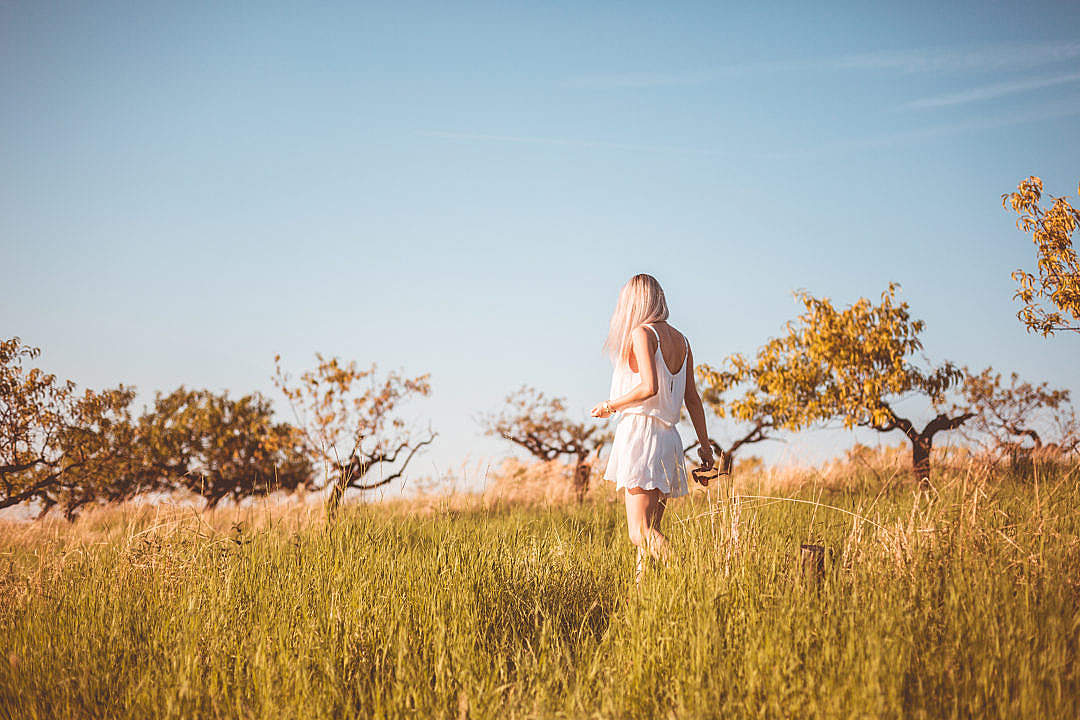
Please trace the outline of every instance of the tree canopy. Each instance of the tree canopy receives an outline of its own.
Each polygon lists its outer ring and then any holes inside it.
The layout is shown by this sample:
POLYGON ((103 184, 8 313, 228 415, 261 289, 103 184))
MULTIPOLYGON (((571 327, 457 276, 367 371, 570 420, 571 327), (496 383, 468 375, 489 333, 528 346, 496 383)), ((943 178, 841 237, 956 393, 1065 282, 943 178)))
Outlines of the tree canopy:
POLYGON ((58 504, 71 516, 82 505, 104 494, 114 497, 124 496, 128 491, 114 481, 126 474, 132 457, 133 431, 130 408, 135 392, 123 386, 99 392, 88 390, 78 393, 74 384, 26 364, 39 356, 40 349, 23 344, 18 337, 0 340, 0 508, 31 502, 40 503, 43 512, 58 504))
POLYGON ((135 389, 123 386, 103 391, 77 391, 74 384, 27 365, 38 358, 40 351, 13 338, 0 341, 0 508, 35 502, 43 514, 56 506, 71 518, 86 504, 124 500, 143 493, 183 490, 204 497, 211 507, 226 498, 239 499, 276 490, 295 490, 312 486, 313 475, 296 427, 274 420, 272 405, 257 392, 234 400, 228 394, 182 388, 167 394, 158 394, 152 406, 136 417, 132 411, 135 389))
MULTIPOLYGON (((725 359, 719 367, 699 362, 696 371, 703 402, 717 418, 733 420, 737 425, 736 437, 725 445, 711 436, 708 440, 721 460, 721 466, 729 466, 733 457, 744 446, 776 438, 778 430, 791 426, 786 415, 786 409, 791 406, 765 390, 759 382, 766 358, 758 357, 751 360, 740 354, 734 354, 725 359)), ((696 441, 685 449, 687 453, 698 445, 696 441)))
POLYGON ((969 432, 965 433, 971 440, 984 446, 988 452, 1013 456, 1030 450, 1057 453, 1070 453, 1080 447, 1080 427, 1070 403, 1070 394, 1068 390, 1050 388, 1048 383, 1034 384, 1022 381, 1017 373, 1012 373, 1007 379, 989 367, 977 374, 969 372, 965 369, 965 378, 961 389, 963 406, 974 413, 969 432))
POLYGON ((573 457, 576 461, 574 481, 580 498, 587 491, 591 473, 591 462, 611 437, 605 426, 591 421, 573 421, 566 413, 565 398, 548 396, 534 388, 524 385, 506 397, 505 405, 500 412, 483 416, 481 422, 486 434, 505 438, 541 460, 551 460, 564 456, 573 457))
POLYGON ((291 491, 314 488, 314 477, 310 461, 303 451, 301 434, 295 427, 275 420, 269 400, 256 392, 234 400, 227 394, 181 387, 169 394, 158 394, 152 407, 139 420, 135 486, 167 491, 183 489, 204 497, 211 508, 225 498, 238 499, 279 490, 291 491))
POLYGON ((428 373, 411 377, 392 371, 380 379, 375 364, 363 369, 354 361, 346 362, 336 357, 327 358, 318 353, 316 367, 303 373, 294 381, 282 367, 280 356, 276 358, 275 382, 288 400, 295 414, 303 445, 308 453, 323 466, 324 483, 332 487, 328 509, 333 514, 347 489, 372 489, 384 486, 401 477, 416 454, 434 441, 436 434, 430 429, 420 434, 399 414, 400 406, 410 399, 429 396, 431 389, 428 373), (376 469, 380 469, 376 477, 368 477, 376 469))
POLYGON ((716 375, 716 387, 723 390, 740 383, 746 388, 742 397, 729 403, 724 410, 743 420, 764 419, 777 428, 796 430, 818 422, 839 419, 846 428, 865 427, 881 432, 900 431, 912 442, 913 472, 922 479, 930 472, 930 452, 934 434, 960 426, 972 416, 970 412, 945 413, 946 392, 963 378, 962 370, 949 362, 927 369, 911 361, 923 348, 920 336, 925 323, 912 317, 907 303, 898 300, 899 285, 891 283, 876 304, 865 297, 846 307, 838 308, 827 298, 817 298, 802 290, 795 294, 805 311, 786 326, 785 333, 762 346, 752 362, 737 354, 729 359, 726 370, 716 375), (913 395, 923 396, 938 413, 921 429, 896 409, 897 401, 913 395))
POLYGON ((1019 287, 1015 295, 1024 305, 1017 314, 1029 331, 1036 331, 1045 336, 1061 331, 1080 332, 1080 263, 1072 243, 1072 234, 1080 224, 1080 210, 1071 206, 1066 197, 1051 198, 1052 206, 1044 209, 1040 204, 1043 191, 1043 182, 1039 177, 1031 176, 1019 183, 1017 191, 1002 195, 1003 207, 1010 208, 1018 214, 1017 227, 1026 233, 1030 233, 1035 245, 1038 277, 1022 269, 1018 269, 1012 274, 1019 287))

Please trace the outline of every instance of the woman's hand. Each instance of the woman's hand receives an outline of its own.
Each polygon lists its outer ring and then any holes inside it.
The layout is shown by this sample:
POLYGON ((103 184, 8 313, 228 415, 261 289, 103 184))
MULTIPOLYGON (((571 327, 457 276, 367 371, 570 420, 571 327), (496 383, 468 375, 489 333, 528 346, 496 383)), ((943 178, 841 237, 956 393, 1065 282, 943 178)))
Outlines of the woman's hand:
POLYGON ((701 444, 698 448, 698 454, 703 468, 707 469, 711 469, 714 463, 714 455, 711 446, 708 444, 701 444))
POLYGON ((614 414, 614 410, 609 401, 604 401, 594 406, 590 412, 590 415, 595 418, 606 418, 614 414))

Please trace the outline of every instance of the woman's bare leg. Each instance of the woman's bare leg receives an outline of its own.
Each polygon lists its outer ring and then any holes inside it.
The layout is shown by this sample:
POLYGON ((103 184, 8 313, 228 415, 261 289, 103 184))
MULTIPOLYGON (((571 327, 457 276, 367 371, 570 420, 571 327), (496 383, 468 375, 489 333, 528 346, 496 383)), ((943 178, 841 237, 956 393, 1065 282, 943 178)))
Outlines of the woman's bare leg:
POLYGON ((658 495, 657 503, 653 509, 652 516, 649 522, 649 527, 653 529, 659 535, 664 538, 665 546, 667 542, 666 537, 662 533, 660 528, 662 520, 666 507, 667 497, 663 495, 658 495))
POLYGON ((638 578, 640 579, 646 557, 662 560, 666 559, 668 552, 668 541, 659 529, 667 500, 657 489, 647 490, 636 488, 627 488, 625 495, 626 510, 630 540, 638 549, 638 578))

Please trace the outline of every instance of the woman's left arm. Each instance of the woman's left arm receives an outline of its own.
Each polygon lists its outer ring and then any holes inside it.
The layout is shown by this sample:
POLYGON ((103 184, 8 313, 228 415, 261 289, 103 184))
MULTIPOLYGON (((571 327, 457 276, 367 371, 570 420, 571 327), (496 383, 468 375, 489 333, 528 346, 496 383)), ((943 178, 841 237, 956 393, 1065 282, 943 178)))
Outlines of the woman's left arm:
POLYGON ((711 468, 714 461, 712 444, 708 436, 704 408, 695 381, 696 376, 692 352, 687 343, 686 380, 684 395, 684 403, 693 426, 699 443, 698 453, 704 467, 711 468))

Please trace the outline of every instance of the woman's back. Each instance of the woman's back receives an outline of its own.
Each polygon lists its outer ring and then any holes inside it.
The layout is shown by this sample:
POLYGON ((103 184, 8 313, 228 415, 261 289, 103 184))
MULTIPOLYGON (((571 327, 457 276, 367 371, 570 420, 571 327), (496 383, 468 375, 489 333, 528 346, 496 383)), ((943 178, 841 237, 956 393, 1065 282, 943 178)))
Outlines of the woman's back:
MULTIPOLYGON (((653 331, 652 336, 657 343, 664 360, 664 364, 671 374, 676 374, 685 363, 688 346, 688 342, 684 335, 665 321, 647 324, 642 326, 653 331)), ((636 358, 631 354, 629 361, 632 372, 638 372, 636 358)))
MULTIPOLYGON (((637 414, 655 418, 672 427, 679 421, 686 384, 686 361, 688 353, 688 344, 683 335, 666 323, 644 324, 656 345, 653 351, 657 377, 657 394, 624 409, 625 414, 637 414)), ((623 395, 640 381, 639 364, 638 359, 631 355, 628 364, 616 368, 613 375, 610 400, 623 395)))

